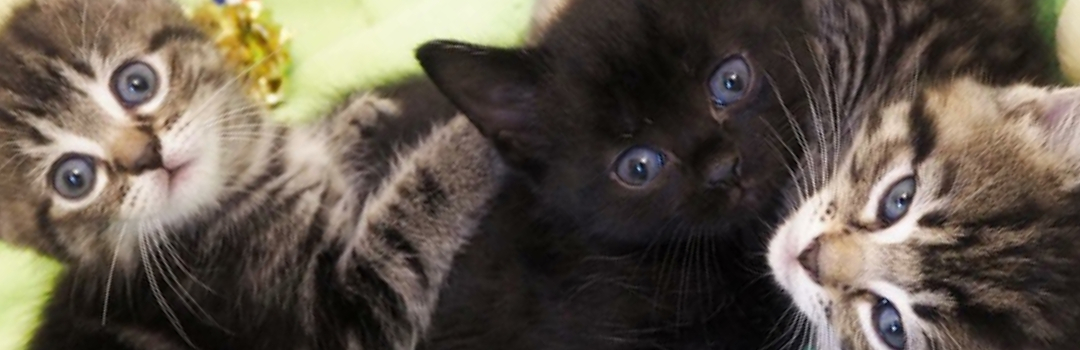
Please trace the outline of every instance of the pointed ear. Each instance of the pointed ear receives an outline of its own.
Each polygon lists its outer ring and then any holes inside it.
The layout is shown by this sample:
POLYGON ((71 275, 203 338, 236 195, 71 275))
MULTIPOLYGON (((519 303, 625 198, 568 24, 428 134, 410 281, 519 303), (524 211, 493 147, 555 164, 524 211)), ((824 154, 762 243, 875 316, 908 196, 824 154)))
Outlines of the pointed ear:
POLYGON ((530 147, 536 147, 542 141, 535 109, 539 62, 530 51, 523 49, 503 49, 486 47, 451 41, 433 41, 420 46, 416 55, 422 67, 435 84, 472 122, 487 137, 495 141, 500 148, 509 147, 516 152, 527 152, 530 147))
POLYGON ((1043 129, 1047 145, 1052 149, 1065 153, 1071 158, 1080 159, 1080 87, 1068 87, 1051 89, 1039 99, 1040 114, 1035 116, 1037 125, 1043 129))

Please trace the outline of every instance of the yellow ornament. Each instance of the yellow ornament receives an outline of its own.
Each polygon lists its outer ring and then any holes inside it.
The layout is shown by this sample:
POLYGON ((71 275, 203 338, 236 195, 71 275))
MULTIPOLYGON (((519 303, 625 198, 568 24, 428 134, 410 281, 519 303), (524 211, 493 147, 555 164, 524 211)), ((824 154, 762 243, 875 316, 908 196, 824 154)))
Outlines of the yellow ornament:
POLYGON ((192 20, 203 29, 217 45, 228 62, 241 74, 253 97, 266 103, 268 107, 274 107, 282 103, 290 60, 288 49, 289 35, 280 25, 274 22, 259 0, 241 0, 223 4, 210 1, 194 9, 191 15, 192 20))

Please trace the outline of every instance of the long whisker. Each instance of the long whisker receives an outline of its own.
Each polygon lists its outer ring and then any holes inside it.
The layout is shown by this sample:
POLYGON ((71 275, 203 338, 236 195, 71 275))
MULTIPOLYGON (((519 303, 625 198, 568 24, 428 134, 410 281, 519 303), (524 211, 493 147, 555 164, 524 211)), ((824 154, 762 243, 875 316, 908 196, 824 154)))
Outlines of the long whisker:
POLYGON ((116 246, 114 249, 114 253, 111 261, 105 288, 104 302, 102 312, 101 325, 104 326, 107 324, 107 315, 108 313, 114 275, 120 249, 124 239, 126 236, 128 227, 126 225, 121 225, 121 227, 116 246))
POLYGON ((282 48, 278 48, 247 67, 243 69, 225 84, 217 89, 207 100, 207 102, 194 109, 194 114, 202 113, 210 105, 209 101, 213 101, 224 91, 231 87, 247 75, 252 70, 263 64, 263 63, 281 53, 282 48))
MULTIPOLYGON (((146 235, 139 235, 139 241, 141 257, 150 288, 154 297, 165 316, 181 338, 189 345, 194 348, 199 349, 193 343, 184 330, 178 317, 169 305, 169 303, 160 289, 156 278, 155 269, 157 265, 151 256, 153 249, 147 241, 146 235)), ((144 227, 139 232, 148 232, 144 227)))
POLYGON ((181 302, 188 310, 202 318, 210 324, 218 328, 222 328, 206 310, 199 305, 198 300, 190 294, 172 268, 173 264, 169 263, 163 253, 168 253, 167 237, 164 233, 165 229, 159 222, 156 226, 157 229, 152 236, 155 251, 156 259, 163 279, 168 287, 179 297, 181 302))

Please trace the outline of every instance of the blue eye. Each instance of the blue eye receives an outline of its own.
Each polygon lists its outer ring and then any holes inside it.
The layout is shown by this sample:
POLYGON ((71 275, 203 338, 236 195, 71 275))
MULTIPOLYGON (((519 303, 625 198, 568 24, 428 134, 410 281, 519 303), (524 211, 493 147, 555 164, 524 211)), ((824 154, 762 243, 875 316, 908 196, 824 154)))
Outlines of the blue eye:
POLYGON ((909 210, 916 192, 916 183, 914 178, 910 176, 899 181, 890 187, 880 202, 878 215, 880 220, 885 223, 890 225, 903 217, 909 210))
POLYGON ((871 314, 871 319, 878 338, 885 344, 892 349, 897 350, 903 350, 906 345, 906 335, 900 313, 890 301, 883 298, 873 307, 871 314))
POLYGON ((753 77, 750 67, 744 58, 736 56, 726 60, 714 71, 709 80, 708 86, 715 104, 722 107, 738 102, 743 99, 752 87, 753 77))
POLYGON ((89 157, 81 155, 69 155, 61 158, 54 166, 50 177, 52 182, 52 186, 56 193, 65 198, 71 200, 80 199, 86 196, 93 190, 96 180, 96 168, 94 160, 89 157))
POLYGON ((157 90, 158 86, 157 76, 153 69, 145 63, 141 62, 132 62, 122 66, 115 71, 111 79, 112 89, 114 94, 122 105, 129 108, 137 106, 145 103, 152 99, 157 90))
POLYGON ((636 187, 640 187, 645 185, 655 178, 661 171, 664 165, 664 155, 652 149, 645 147, 633 147, 623 153, 616 162, 615 174, 620 181, 629 186, 636 187))

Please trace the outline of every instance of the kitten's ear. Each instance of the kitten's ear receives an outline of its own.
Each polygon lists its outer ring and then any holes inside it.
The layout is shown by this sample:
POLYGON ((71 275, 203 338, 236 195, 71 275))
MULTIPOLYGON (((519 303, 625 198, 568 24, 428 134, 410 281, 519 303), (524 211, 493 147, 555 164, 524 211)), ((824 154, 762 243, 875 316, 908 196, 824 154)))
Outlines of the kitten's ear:
POLYGON ((493 140, 502 147, 510 147, 512 152, 528 152, 530 148, 537 147, 542 140, 537 127, 536 102, 536 91, 540 64, 533 54, 525 49, 503 49, 486 47, 451 41, 432 41, 421 46, 416 54, 422 67, 435 84, 472 122, 485 136, 493 140))
POLYGON ((1046 142, 1048 146, 1057 151, 1064 152, 1071 158, 1080 159, 1080 87, 1054 88, 1041 97, 1038 103, 1041 114, 1035 116, 1037 125, 1042 128, 1046 137, 1046 142))

